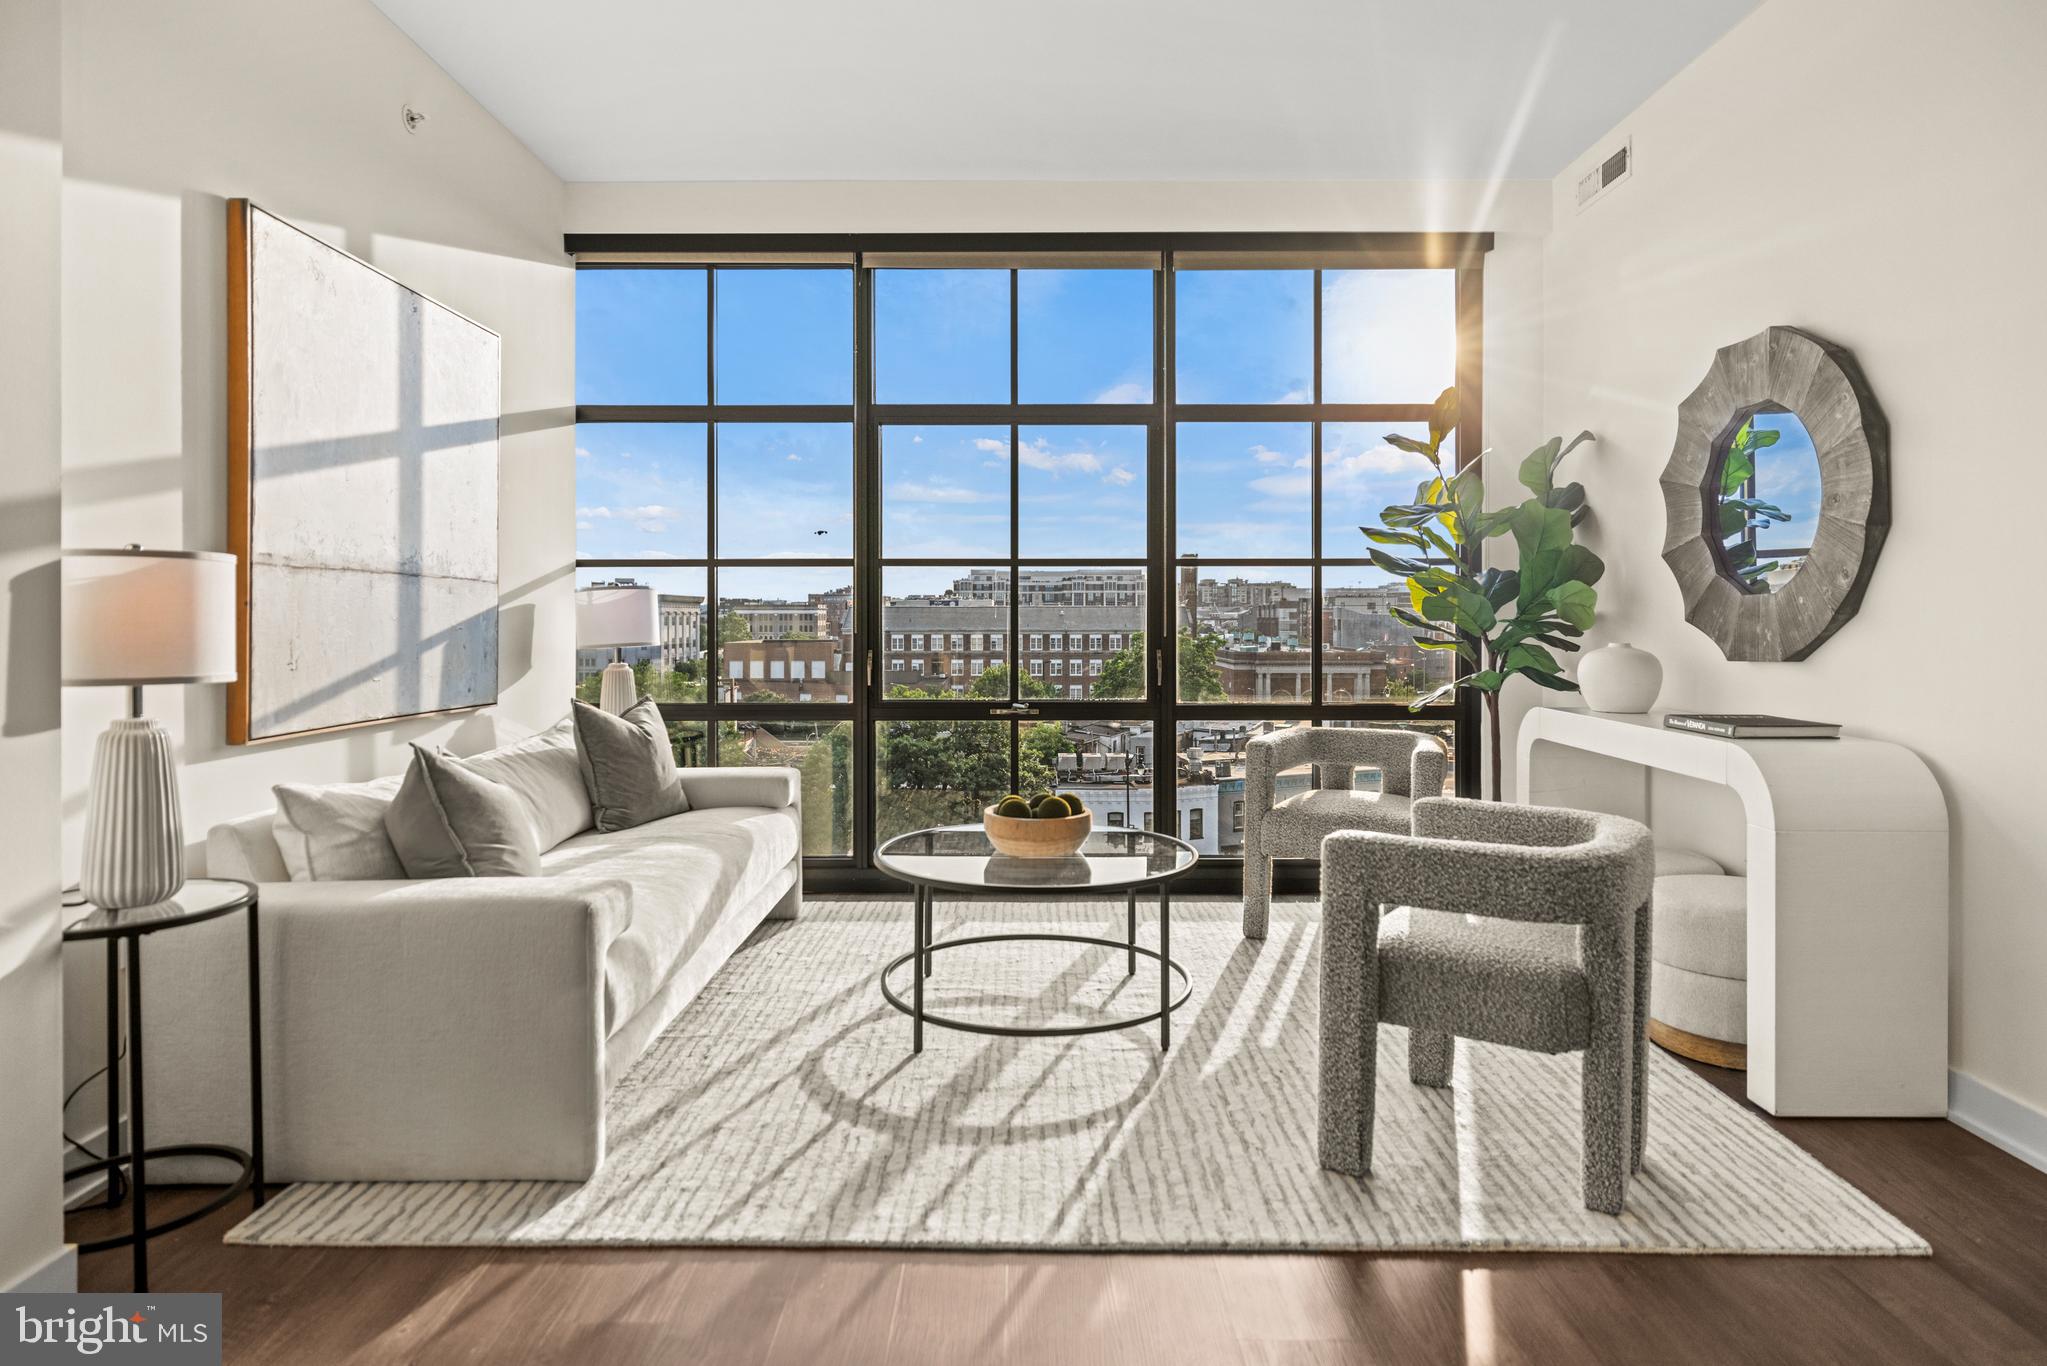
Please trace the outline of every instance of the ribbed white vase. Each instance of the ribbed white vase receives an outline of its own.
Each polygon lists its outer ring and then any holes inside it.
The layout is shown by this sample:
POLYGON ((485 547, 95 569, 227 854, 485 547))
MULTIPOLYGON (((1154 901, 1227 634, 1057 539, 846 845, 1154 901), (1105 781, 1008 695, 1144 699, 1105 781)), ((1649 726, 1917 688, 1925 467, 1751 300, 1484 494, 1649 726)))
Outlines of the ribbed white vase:
POLYGON ((182 820, 170 737, 164 728, 147 718, 115 720, 97 740, 88 808, 80 889, 86 899, 104 909, 120 909, 153 904, 169 898, 184 882, 182 820))
POLYGON ((606 667, 601 676, 599 705, 602 710, 615 715, 621 715, 637 701, 635 678, 632 667, 621 662, 614 662, 606 667))

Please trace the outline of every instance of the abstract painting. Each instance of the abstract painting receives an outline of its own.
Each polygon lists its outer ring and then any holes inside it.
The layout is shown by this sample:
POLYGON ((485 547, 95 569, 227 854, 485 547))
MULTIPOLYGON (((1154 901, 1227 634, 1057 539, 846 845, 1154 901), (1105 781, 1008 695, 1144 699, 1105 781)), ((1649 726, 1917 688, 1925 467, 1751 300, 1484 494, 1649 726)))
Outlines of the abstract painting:
POLYGON ((244 199, 229 207, 229 528, 241 575, 240 678, 229 693, 229 741, 246 743, 492 704, 498 687, 498 526, 501 347, 499 335, 244 199))

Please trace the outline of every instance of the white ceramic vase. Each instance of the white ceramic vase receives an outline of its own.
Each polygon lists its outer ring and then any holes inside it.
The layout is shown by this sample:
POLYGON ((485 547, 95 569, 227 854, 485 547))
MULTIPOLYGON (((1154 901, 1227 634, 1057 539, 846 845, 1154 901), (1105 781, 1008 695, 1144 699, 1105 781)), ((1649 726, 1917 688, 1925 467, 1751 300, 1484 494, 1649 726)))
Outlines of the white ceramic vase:
POLYGON ((637 702, 636 684, 633 669, 621 661, 616 661, 606 667, 601 676, 599 705, 602 710, 614 715, 621 715, 637 702))
POLYGON ((1648 713, 1659 694, 1663 675, 1662 666, 1654 654, 1622 641, 1586 653, 1578 664, 1577 681, 1586 704, 1593 711, 1626 714, 1648 713))
POLYGON ((164 728, 150 719, 117 719, 97 740, 86 821, 79 891, 88 901, 104 909, 125 909, 165 901, 182 886, 184 854, 181 811, 171 740, 164 728))

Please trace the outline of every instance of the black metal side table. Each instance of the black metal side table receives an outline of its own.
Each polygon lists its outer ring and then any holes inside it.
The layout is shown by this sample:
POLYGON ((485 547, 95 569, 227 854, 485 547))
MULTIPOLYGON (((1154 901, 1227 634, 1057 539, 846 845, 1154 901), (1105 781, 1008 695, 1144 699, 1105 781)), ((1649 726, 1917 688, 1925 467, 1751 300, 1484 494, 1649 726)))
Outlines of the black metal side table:
POLYGON ((132 1246, 134 1291, 147 1291, 147 1244, 150 1239, 196 1221, 252 1189, 256 1207, 264 1203, 262 1063, 257 889, 239 880, 195 878, 162 903, 116 911, 96 908, 63 930, 65 943, 104 940, 107 948, 107 1156, 65 1173, 68 1180, 103 1169, 108 1175, 107 1208, 119 1206, 125 1183, 132 1208, 132 1232, 78 1245, 80 1255, 132 1246), (146 936, 216 918, 243 910, 247 925, 247 988, 249 1019, 251 1129, 250 1150, 216 1144, 184 1144, 153 1148, 147 1147, 140 942, 146 936), (214 1157, 239 1164, 241 1174, 217 1196, 201 1206, 153 1227, 147 1221, 146 1163, 150 1160, 173 1157, 214 1157), (129 1150, 119 1152, 121 1091, 119 1062, 121 943, 126 942, 129 1098, 129 1150), (127 1181, 118 1180, 125 1166, 127 1181))

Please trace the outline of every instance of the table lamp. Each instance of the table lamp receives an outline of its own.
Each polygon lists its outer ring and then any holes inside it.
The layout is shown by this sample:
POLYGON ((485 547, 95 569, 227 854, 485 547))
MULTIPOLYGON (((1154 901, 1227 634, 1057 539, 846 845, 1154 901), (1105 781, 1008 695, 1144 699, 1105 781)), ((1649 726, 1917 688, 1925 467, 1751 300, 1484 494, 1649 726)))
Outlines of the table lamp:
POLYGON ((87 811, 80 889, 85 899, 107 910, 154 904, 170 897, 183 885, 184 838, 171 738, 165 728, 141 714, 145 685, 231 682, 238 676, 236 560, 231 553, 145 550, 132 545, 122 549, 67 550, 63 554, 61 679, 65 686, 124 686, 130 690, 129 716, 112 722, 96 743, 87 811))
POLYGON ((599 706, 610 714, 622 714, 637 701, 633 669, 622 660, 622 648, 652 646, 659 642, 659 602, 656 588, 629 584, 583 588, 576 592, 577 645, 579 649, 611 648, 618 652, 601 676, 599 706))

